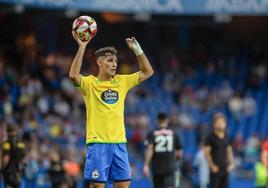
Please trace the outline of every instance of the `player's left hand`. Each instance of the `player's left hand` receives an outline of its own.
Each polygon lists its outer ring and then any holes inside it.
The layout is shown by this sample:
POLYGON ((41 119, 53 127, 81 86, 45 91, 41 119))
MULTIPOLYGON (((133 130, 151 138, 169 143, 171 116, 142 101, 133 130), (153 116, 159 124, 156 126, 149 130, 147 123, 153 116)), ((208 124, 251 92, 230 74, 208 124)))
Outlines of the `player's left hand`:
POLYGON ((150 174, 150 169, 148 165, 144 165, 143 169, 143 173, 147 178, 150 174))
POLYGON ((138 42, 135 38, 136 37, 130 37, 132 38, 127 38, 126 41, 128 46, 137 56, 142 54, 143 52, 141 48, 139 43, 138 42))

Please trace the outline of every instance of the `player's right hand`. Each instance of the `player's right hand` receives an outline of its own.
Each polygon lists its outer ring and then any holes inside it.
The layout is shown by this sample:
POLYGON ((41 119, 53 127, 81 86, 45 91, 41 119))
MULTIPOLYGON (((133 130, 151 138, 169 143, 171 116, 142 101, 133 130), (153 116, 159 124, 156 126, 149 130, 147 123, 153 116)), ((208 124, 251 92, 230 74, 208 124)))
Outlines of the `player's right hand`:
POLYGON ((212 174, 213 173, 217 173, 219 170, 218 166, 214 165, 211 167, 212 174))
POLYGON ((144 165, 143 169, 143 173, 147 178, 150 174, 150 169, 148 165, 144 165))
POLYGON ((86 47, 89 42, 90 42, 92 38, 91 38, 87 41, 84 42, 80 40, 80 39, 77 34, 77 32, 76 34, 73 30, 72 32, 73 38, 75 39, 79 46, 80 47, 86 47))

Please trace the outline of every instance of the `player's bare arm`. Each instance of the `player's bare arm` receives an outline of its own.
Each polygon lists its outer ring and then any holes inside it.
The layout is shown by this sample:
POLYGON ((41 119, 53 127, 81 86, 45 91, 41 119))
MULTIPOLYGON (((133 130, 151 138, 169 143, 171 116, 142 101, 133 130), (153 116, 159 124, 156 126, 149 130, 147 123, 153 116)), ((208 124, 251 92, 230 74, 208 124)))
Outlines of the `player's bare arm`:
POLYGON ((211 154, 211 146, 205 146, 205 157, 211 170, 213 173, 217 173, 219 170, 218 166, 216 165, 215 164, 212 159, 211 154))
POLYGON ((129 48, 135 53, 137 58, 140 71, 139 74, 139 83, 141 83, 149 78, 153 75, 153 71, 154 72, 152 67, 146 56, 143 52, 138 42, 135 38, 136 37, 131 37, 133 38, 127 38, 126 41, 129 48))
POLYGON ((229 173, 232 169, 233 171, 234 165, 234 158, 233 151, 231 146, 228 146, 227 149, 227 155, 228 165, 227 170, 229 173))
POLYGON ((149 164, 150 164, 153 154, 154 145, 152 144, 148 144, 147 148, 145 152, 145 159, 144 163, 143 172, 145 176, 149 176, 150 172, 149 164))
POLYGON ((176 150, 176 153, 177 159, 182 159, 183 155, 183 153, 182 149, 178 149, 180 150, 176 150))
POLYGON ((81 83, 81 76, 80 72, 82 64, 82 62, 84 54, 86 47, 90 40, 85 42, 82 42, 74 31, 72 31, 73 38, 75 39, 79 46, 78 50, 74 59, 73 60, 69 73, 69 78, 73 81, 74 85, 79 86, 81 83))

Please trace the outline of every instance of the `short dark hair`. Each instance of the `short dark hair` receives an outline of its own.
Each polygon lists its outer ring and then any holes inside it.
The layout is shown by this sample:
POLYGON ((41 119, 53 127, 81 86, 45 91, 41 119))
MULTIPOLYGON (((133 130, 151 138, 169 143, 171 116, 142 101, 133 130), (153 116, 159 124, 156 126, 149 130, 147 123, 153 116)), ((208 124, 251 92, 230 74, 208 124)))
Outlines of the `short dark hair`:
POLYGON ((168 117, 166 113, 159 113, 157 117, 158 121, 162 121, 168 119, 168 117))
POLYGON ((117 56, 117 52, 116 48, 112 46, 107 46, 109 47, 104 47, 99 49, 95 51, 95 59, 97 59, 102 56, 113 55, 117 56))

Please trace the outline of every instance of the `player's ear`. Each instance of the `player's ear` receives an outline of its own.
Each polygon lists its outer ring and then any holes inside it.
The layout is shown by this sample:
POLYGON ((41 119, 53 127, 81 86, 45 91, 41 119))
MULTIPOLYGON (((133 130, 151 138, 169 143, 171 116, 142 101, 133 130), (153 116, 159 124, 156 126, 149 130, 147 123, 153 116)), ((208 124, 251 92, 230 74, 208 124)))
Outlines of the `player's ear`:
POLYGON ((100 67, 102 63, 101 58, 98 58, 96 61, 97 65, 100 67))

